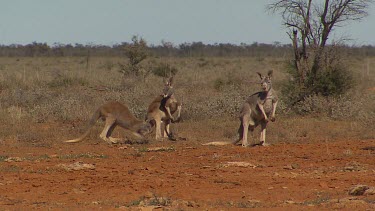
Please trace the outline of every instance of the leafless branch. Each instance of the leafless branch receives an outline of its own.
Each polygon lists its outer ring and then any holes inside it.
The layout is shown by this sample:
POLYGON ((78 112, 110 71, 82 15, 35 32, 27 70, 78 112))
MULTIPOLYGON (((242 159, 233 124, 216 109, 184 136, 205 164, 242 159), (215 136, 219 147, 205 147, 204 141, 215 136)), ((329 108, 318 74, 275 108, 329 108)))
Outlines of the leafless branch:
POLYGON ((323 0, 319 1, 307 0, 277 0, 273 3, 269 4, 267 8, 271 12, 280 14, 284 24, 289 30, 288 35, 293 43, 295 53, 296 67, 297 71, 302 74, 306 71, 311 72, 315 75, 319 66, 321 55, 326 44, 330 34, 335 27, 338 27, 350 21, 357 21, 362 19, 368 15, 367 9, 374 0, 323 0), (311 69, 309 71, 308 60, 308 49, 312 48, 316 49, 313 60, 311 69), (293 34, 291 33, 293 29, 293 34))

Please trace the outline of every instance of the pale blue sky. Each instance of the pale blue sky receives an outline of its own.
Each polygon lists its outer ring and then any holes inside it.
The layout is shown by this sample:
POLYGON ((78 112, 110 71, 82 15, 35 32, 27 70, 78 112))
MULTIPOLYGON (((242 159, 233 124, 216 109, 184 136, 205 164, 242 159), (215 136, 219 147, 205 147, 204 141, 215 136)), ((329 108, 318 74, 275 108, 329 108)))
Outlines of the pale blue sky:
MULTIPOLYGON (((238 44, 242 42, 249 44, 254 42, 265 43, 272 43, 276 41, 283 43, 291 43, 278 15, 268 14, 265 10, 266 4, 272 2, 267 0, 0 0, 0 44, 27 44, 34 41, 52 44, 56 42, 67 44, 71 43, 90 44, 88 43, 110 45, 123 42, 130 42, 132 35, 138 35, 146 39, 149 44, 160 44, 162 40, 169 41, 175 44, 186 42, 221 43, 229 43, 238 44)), ((359 23, 352 23, 336 31, 336 33, 354 39, 349 43, 358 45, 367 44, 375 45, 375 9, 373 5, 369 10, 370 16, 359 23)))

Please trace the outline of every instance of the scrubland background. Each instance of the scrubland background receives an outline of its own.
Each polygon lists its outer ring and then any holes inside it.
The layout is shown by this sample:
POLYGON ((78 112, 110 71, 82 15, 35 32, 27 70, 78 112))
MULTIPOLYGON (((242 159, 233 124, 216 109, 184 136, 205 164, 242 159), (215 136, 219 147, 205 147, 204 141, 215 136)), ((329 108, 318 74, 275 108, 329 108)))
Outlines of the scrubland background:
MULTIPOLYGON (((126 59, 122 57, 93 56, 89 57, 44 57, 0 57, 0 138, 1 142, 47 146, 79 135, 84 131, 86 122, 100 105, 112 99, 127 104, 136 117, 143 119, 149 103, 162 91, 163 85, 162 78, 151 74, 146 77, 126 76, 120 72, 120 64, 126 63, 126 59)), ((274 69, 273 86, 276 91, 281 90, 281 86, 289 80, 286 70, 287 57, 254 57, 171 57, 149 58, 145 61, 147 68, 152 68, 161 63, 166 63, 178 70, 175 79, 176 98, 183 101, 182 122, 172 126, 172 130, 189 141, 205 142, 210 141, 231 141, 236 139, 239 124, 238 115, 240 106, 249 95, 259 90, 257 71, 265 74, 269 69, 274 69)), ((268 125, 267 139, 270 143, 287 142, 331 141, 337 139, 375 139, 375 57, 352 57, 344 61, 355 76, 356 86, 343 96, 327 98, 313 96, 292 110, 286 106, 285 99, 279 92, 280 100, 277 110, 277 121, 268 125)), ((90 140, 98 140, 101 122, 90 135, 90 140)), ((114 136, 123 136, 123 131, 116 128, 114 136)), ((258 134, 254 137, 258 142, 258 134)))

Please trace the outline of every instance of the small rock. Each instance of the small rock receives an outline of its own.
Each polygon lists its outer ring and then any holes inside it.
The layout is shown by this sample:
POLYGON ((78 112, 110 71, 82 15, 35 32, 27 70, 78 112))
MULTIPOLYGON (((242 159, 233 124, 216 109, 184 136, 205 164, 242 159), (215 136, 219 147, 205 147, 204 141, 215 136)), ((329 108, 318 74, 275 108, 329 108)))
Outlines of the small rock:
POLYGON ((232 144, 229 142, 215 141, 217 142, 211 142, 202 144, 202 145, 207 146, 222 146, 232 144))
POLYGON ((290 164, 285 166, 282 168, 289 170, 297 169, 299 166, 298 164, 290 164))
POLYGON ((296 204, 296 202, 290 200, 286 200, 288 201, 285 201, 285 203, 290 204, 296 204))
POLYGON ((256 205, 254 204, 259 204, 262 202, 259 200, 251 199, 247 201, 249 202, 248 203, 253 204, 256 205))
POLYGON ((366 192, 365 191, 369 189, 369 186, 365 185, 357 185, 353 187, 349 190, 349 195, 358 196, 362 195, 366 192))
POLYGON ((23 159, 19 157, 9 157, 3 161, 8 162, 19 162, 23 161, 23 159))
POLYGON ((368 187, 370 188, 366 190, 364 194, 365 195, 375 195, 375 187, 368 187))
POLYGON ((82 162, 76 162, 72 164, 59 164, 58 167, 60 167, 68 171, 76 170, 80 170, 87 169, 94 170, 95 168, 96 167, 92 164, 86 164, 82 162))
POLYGON ((347 198, 343 198, 338 201, 341 203, 357 203, 362 204, 366 203, 365 201, 356 197, 345 197, 347 198))
POLYGON ((174 148, 172 147, 149 147, 151 148, 147 148, 147 152, 152 152, 167 151, 174 151, 174 148))
POLYGON ((229 167, 233 166, 238 167, 249 167, 256 168, 257 166, 253 164, 246 162, 228 162, 225 164, 223 164, 223 167, 229 167))
POLYGON ((287 165, 283 167, 283 169, 292 170, 294 169, 292 165, 287 165))

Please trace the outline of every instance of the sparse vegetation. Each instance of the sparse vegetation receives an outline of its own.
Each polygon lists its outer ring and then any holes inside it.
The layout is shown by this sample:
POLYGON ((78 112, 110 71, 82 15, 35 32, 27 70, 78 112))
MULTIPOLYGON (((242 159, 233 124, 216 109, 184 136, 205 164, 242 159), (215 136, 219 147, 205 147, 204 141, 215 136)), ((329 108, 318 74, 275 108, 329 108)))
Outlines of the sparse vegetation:
MULTIPOLYGON (((131 42, 112 46, 48 44, 35 42, 27 45, 0 45, 0 193, 0 210, 115 210, 234 210, 241 209, 340 210, 374 210, 375 192, 373 185, 375 166, 375 46, 352 47, 326 43, 331 30, 339 23, 363 18, 371 0, 276 0, 273 9, 280 9, 287 26, 292 27, 289 34, 293 44, 204 44, 200 42, 184 43, 177 46, 163 40, 161 46, 148 45, 142 37, 134 36, 131 42), (267 132, 270 147, 257 146, 259 128, 251 134, 253 147, 236 147, 233 141, 237 139, 239 123, 240 108, 246 98, 261 89, 256 72, 264 73, 273 69, 273 86, 279 98, 276 120, 267 132), (164 94, 175 94, 182 105, 182 121, 172 121, 170 133, 168 129, 168 121, 153 117, 152 125, 164 124, 169 137, 159 141, 152 133, 141 140, 135 139, 134 131, 141 132, 151 127, 134 127, 134 122, 144 123, 146 109, 157 95, 160 100, 163 83, 161 78, 173 75, 178 85, 172 88, 172 78, 165 86, 164 94), (69 144, 62 141, 83 133, 87 121, 98 107, 109 101, 118 101, 127 105, 132 113, 142 121, 132 120, 130 124, 109 114, 105 128, 110 133, 99 135, 110 142, 96 141, 104 123, 100 122, 89 129, 93 131, 84 143, 69 144), (132 126, 130 131, 118 130, 115 125, 132 126), (116 139, 106 139, 111 133, 116 139)), ((256 103, 262 99, 257 98, 249 105, 251 122, 267 121, 261 115, 254 115, 262 106, 256 103)), ((128 110, 113 109, 113 113, 128 114, 128 110)), ((164 109, 160 103, 154 103, 151 108, 164 109)), ((100 112, 108 115, 109 109, 103 108, 100 112)), ((264 98, 272 99, 272 94, 264 98)))
POLYGON ((70 159, 87 158, 99 158, 104 159, 109 157, 108 155, 100 154, 84 153, 82 154, 71 154, 59 155, 58 158, 61 159, 70 159))
POLYGON ((133 36, 132 39, 132 43, 128 45, 124 46, 124 48, 125 54, 128 59, 128 63, 124 64, 119 63, 121 67, 120 72, 124 74, 125 76, 128 75, 141 76, 146 77, 149 73, 150 71, 141 66, 141 62, 145 60, 148 56, 148 52, 147 45, 146 41, 142 38, 140 38, 137 36, 133 36))
MULTIPOLYGON (((67 129, 73 126, 84 130, 84 124, 99 105, 111 100, 116 100, 127 104, 132 113, 139 119, 143 119, 150 100, 159 94, 163 87, 163 82, 159 77, 152 74, 143 82, 129 78, 124 79, 116 66, 110 70, 102 68, 103 63, 109 62, 115 64, 122 61, 122 57, 112 58, 91 57, 90 71, 86 69, 80 57, 42 58, 6 58, 2 57, 0 63, 7 65, 6 70, 0 71, 2 75, 0 79, 1 89, 0 101, 3 126, 0 130, 1 138, 6 139, 16 137, 17 141, 47 146, 46 140, 57 139, 65 139, 82 133, 82 131, 67 129), (65 124, 64 130, 51 132, 36 132, 32 129, 24 130, 21 129, 38 127, 38 124, 52 124, 65 124), (67 138, 67 132, 76 134, 67 138), (70 78, 64 82, 63 78, 70 78)), ((175 77, 178 84, 176 91, 176 96, 183 96, 182 117, 186 122, 184 127, 189 127, 190 123, 206 126, 208 121, 212 128, 236 133, 238 112, 245 98, 252 93, 259 90, 259 85, 253 82, 257 80, 256 71, 274 69, 274 87, 275 91, 281 91, 281 82, 289 76, 284 71, 283 59, 267 58, 259 64, 256 58, 214 58, 204 59, 213 65, 199 66, 203 59, 179 58, 170 58, 167 63, 179 70, 175 77), (219 123, 214 123, 216 118, 225 118, 219 123), (240 68, 233 70, 234 65, 240 68), (208 120, 202 121, 203 117, 208 120)), ((349 92, 335 96, 313 95, 306 97, 304 101, 295 104, 292 111, 288 99, 293 90, 280 93, 281 100, 278 106, 277 114, 284 123, 286 119, 295 118, 293 114, 301 114, 313 117, 327 117, 334 121, 341 121, 350 120, 351 124, 357 126, 349 128, 348 132, 338 134, 344 136, 349 132, 364 138, 374 137, 373 130, 365 130, 367 125, 372 126, 375 116, 375 101, 372 89, 375 85, 373 68, 375 64, 374 58, 355 58, 345 58, 350 73, 354 75, 357 82, 349 92), (363 67, 364 61, 367 65, 363 67)), ((305 128, 297 127, 297 121, 293 120, 288 129, 276 122, 275 127, 283 132, 277 134, 270 131, 270 136, 277 136, 273 140, 281 140, 292 139, 294 130, 315 130, 307 127, 311 124, 304 124, 305 128)), ((165 62, 163 58, 153 58, 153 64, 161 64, 165 62)), ((233 135, 224 137, 221 132, 214 138, 224 138, 231 140, 233 135)), ((178 130, 181 124, 177 124, 172 126, 178 130)))
POLYGON ((4 155, 0 155, 0 162, 2 162, 6 160, 9 156, 4 155))
POLYGON ((173 67, 170 65, 166 63, 162 63, 152 69, 152 73, 157 76, 164 77, 164 78, 172 76, 177 74, 178 70, 177 68, 173 67))
POLYGON ((332 96, 342 95, 352 88, 353 75, 348 70, 348 66, 344 60, 342 53, 343 48, 335 42, 329 46, 328 39, 334 29, 352 21, 359 21, 368 15, 367 11, 370 4, 374 2, 371 0, 353 1, 355 0, 326 0, 321 2, 317 2, 310 0, 301 0, 297 1, 287 0, 277 0, 269 5, 268 9, 272 12, 279 13, 282 18, 283 24, 287 29, 288 33, 293 45, 294 56, 290 63, 289 73, 292 78, 284 88, 284 93, 288 93, 286 100, 290 102, 290 107, 298 103, 313 95, 332 96))

